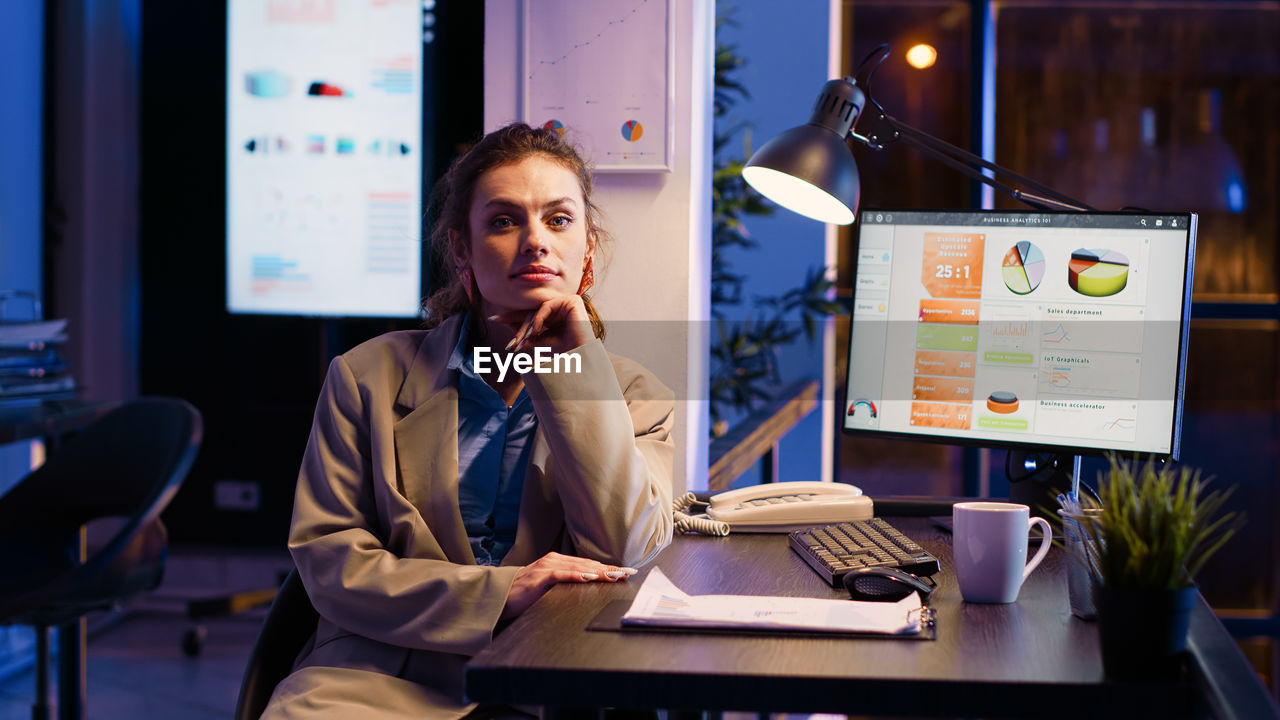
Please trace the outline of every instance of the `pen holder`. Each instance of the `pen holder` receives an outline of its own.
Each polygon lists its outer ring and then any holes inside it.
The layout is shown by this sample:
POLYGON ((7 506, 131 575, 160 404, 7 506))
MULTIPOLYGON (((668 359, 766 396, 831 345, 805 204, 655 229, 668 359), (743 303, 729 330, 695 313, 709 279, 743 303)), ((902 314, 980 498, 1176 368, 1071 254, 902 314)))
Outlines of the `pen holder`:
POLYGON ((1063 517, 1064 542, 1067 550, 1071 557, 1068 561, 1066 571, 1070 606, 1072 614, 1084 620, 1094 620, 1097 616, 1096 608, 1092 597, 1090 572, 1085 560, 1086 556, 1079 522, 1069 517, 1063 517))

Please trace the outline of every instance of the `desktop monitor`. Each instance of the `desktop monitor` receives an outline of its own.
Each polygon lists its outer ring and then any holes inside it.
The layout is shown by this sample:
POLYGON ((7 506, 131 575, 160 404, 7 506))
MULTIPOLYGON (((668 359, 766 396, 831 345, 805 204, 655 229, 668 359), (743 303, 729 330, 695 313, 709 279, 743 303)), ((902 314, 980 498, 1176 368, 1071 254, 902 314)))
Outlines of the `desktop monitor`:
POLYGON ((1197 216, 1191 213, 1065 213, 1030 211, 938 211, 863 209, 858 230, 843 429, 848 434, 881 436, 1079 456, 1112 452, 1178 459, 1197 216))

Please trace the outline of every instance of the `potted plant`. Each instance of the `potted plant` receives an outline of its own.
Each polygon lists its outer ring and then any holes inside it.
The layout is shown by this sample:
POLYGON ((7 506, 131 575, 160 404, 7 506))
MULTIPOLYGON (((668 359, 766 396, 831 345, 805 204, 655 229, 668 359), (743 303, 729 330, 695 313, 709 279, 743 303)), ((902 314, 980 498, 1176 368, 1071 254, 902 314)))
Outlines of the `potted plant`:
POLYGON ((1200 470, 1110 456, 1110 470, 1099 490, 1099 502, 1087 502, 1063 515, 1079 524, 1085 563, 1091 570, 1105 675, 1116 680, 1168 680, 1178 674, 1197 590, 1193 580, 1205 563, 1243 525, 1243 515, 1222 510, 1233 489, 1206 491, 1209 480, 1201 478, 1200 470))

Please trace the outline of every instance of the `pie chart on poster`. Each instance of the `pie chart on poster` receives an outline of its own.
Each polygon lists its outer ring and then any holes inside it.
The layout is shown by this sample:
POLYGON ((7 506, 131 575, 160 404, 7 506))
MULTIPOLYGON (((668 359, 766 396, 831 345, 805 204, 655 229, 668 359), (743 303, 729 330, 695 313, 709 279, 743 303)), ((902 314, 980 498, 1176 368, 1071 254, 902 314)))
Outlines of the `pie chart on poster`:
POLYGON ((635 142, 639 140, 643 133, 643 127, 638 121, 630 120, 623 124, 621 131, 623 138, 630 142, 635 142))
POLYGON ((1081 249, 1072 252, 1068 270, 1068 279, 1070 287, 1078 293, 1090 297, 1105 297, 1117 294, 1126 287, 1129 270, 1129 259, 1119 252, 1105 249, 1081 249))
POLYGON ((1040 248, 1027 241, 1019 241, 1006 253, 1002 265, 1002 277, 1007 288, 1015 294, 1024 295, 1031 293, 1038 287, 1045 274, 1045 260, 1040 248))

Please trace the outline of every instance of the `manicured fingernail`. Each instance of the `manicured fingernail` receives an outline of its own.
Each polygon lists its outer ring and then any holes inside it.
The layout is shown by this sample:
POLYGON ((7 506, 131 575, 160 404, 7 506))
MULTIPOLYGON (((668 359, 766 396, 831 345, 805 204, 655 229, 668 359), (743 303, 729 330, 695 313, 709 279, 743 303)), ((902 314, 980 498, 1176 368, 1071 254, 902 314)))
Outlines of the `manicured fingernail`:
POLYGON ((510 340, 506 346, 506 350, 510 351, 514 348, 518 347, 524 340, 528 332, 519 332, 510 340))
POLYGON ((628 573, 622 570, 618 570, 616 571, 609 571, 605 573, 606 577, 613 579, 619 579, 628 576, 628 573))
POLYGON ((629 567, 623 567, 619 569, 629 575, 627 576, 633 575, 638 573, 637 569, 629 567))
POLYGON ((595 580, 599 578, 599 574, 591 573, 584 572, 579 574, 583 580, 588 581, 595 580))

